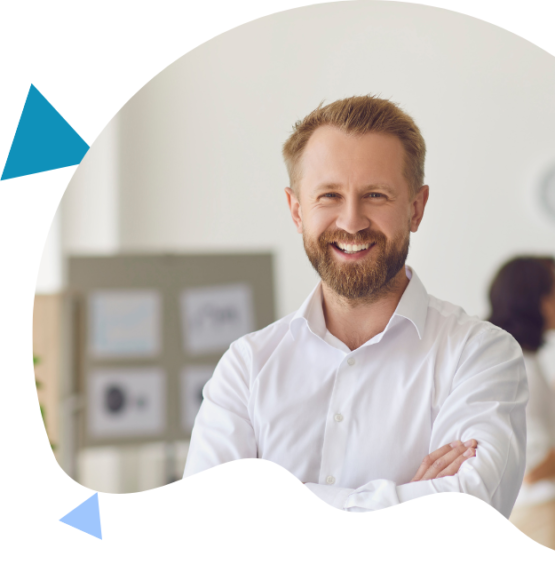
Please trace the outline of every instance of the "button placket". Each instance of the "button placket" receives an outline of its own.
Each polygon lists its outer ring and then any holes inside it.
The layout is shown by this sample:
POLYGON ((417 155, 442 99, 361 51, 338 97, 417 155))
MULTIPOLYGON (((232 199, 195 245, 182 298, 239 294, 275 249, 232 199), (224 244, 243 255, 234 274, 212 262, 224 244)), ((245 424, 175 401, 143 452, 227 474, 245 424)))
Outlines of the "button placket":
POLYGON ((335 485, 341 482, 343 470, 345 449, 349 439, 346 418, 345 409, 349 410, 353 378, 356 378, 356 369, 351 368, 355 363, 355 358, 344 355, 337 365, 334 387, 330 398, 326 423, 325 427, 321 461, 319 473, 319 483, 329 485, 335 485))

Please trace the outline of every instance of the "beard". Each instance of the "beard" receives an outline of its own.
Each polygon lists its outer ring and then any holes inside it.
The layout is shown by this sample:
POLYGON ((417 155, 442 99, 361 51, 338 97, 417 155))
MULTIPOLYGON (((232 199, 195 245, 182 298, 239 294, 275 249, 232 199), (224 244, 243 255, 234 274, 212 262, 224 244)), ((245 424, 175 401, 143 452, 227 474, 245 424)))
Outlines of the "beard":
POLYGON ((372 302, 390 291, 395 276, 404 266, 408 255, 410 236, 410 231, 401 234, 396 238, 389 240, 382 232, 369 229, 364 229, 353 235, 341 230, 323 232, 316 240, 309 239, 303 231, 303 241, 306 253, 312 265, 326 285, 336 294, 350 301, 359 301, 372 302), (338 242, 374 245, 368 256, 362 260, 350 263, 341 263, 334 258, 331 245, 338 242))

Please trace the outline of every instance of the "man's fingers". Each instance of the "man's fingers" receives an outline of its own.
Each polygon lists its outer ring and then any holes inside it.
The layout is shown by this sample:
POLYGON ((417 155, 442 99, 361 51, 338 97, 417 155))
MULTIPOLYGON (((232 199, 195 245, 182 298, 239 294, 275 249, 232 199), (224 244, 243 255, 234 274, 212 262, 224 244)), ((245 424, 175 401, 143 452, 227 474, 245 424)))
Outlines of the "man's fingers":
POLYGON ((439 473, 445 469, 450 465, 467 450, 468 447, 459 442, 452 444, 454 445, 449 452, 435 460, 424 474, 421 479, 426 480, 432 479, 437 477, 439 473))
POLYGON ((469 448, 475 449, 478 445, 477 440, 471 439, 463 443, 460 441, 455 441, 449 445, 445 445, 425 457, 417 472, 411 482, 435 478, 441 472, 449 466, 469 448))
POLYGON ((470 439, 470 440, 463 442, 464 446, 471 448, 477 448, 478 444, 478 442, 474 439, 470 439))
POLYGON ((417 472, 414 477, 411 481, 418 481, 422 479, 422 478, 433 463, 442 456, 446 454, 452 450, 451 445, 444 445, 444 446, 431 453, 424 458, 417 472))
POLYGON ((468 448, 448 466, 437 475, 438 478, 448 476, 452 476, 456 474, 459 470, 461 466, 464 462, 470 458, 474 457, 476 454, 476 448, 468 448))
POLYGON ((430 465, 426 463, 426 459, 424 459, 424 460, 417 471, 417 472, 411 481, 412 482, 420 481, 422 477, 425 473, 429 466, 430 465))

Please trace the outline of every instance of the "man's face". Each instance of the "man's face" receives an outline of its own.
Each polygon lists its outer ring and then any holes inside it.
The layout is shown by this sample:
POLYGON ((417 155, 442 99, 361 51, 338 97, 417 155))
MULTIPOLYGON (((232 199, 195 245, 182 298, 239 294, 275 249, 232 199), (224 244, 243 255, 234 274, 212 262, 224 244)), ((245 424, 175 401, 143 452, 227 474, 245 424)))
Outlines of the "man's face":
POLYGON ((412 197, 409 185, 403 174, 405 151, 400 140, 394 136, 375 133, 355 136, 344 133, 335 127, 323 126, 315 131, 308 142, 300 163, 300 180, 296 195, 287 188, 288 200, 294 222, 303 239, 308 257, 326 285, 337 294, 351 300, 375 300, 389 288, 389 284, 404 265, 408 252, 410 232, 416 231, 421 220, 428 195, 428 187, 423 187, 416 197, 412 197))

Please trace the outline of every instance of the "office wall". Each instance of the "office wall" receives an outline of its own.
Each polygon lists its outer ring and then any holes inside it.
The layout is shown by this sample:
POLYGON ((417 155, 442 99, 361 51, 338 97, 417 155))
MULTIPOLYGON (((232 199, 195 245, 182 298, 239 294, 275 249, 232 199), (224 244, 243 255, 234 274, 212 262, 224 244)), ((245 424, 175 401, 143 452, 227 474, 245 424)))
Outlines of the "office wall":
MULTIPOLYGON (((112 254, 119 250, 119 230, 120 219, 119 192, 119 119, 116 115, 101 134, 76 170, 71 182, 63 197, 60 213, 61 249, 64 256, 75 254, 83 255, 94 254, 112 254)), ((65 282, 65 271, 62 276, 65 282)))

